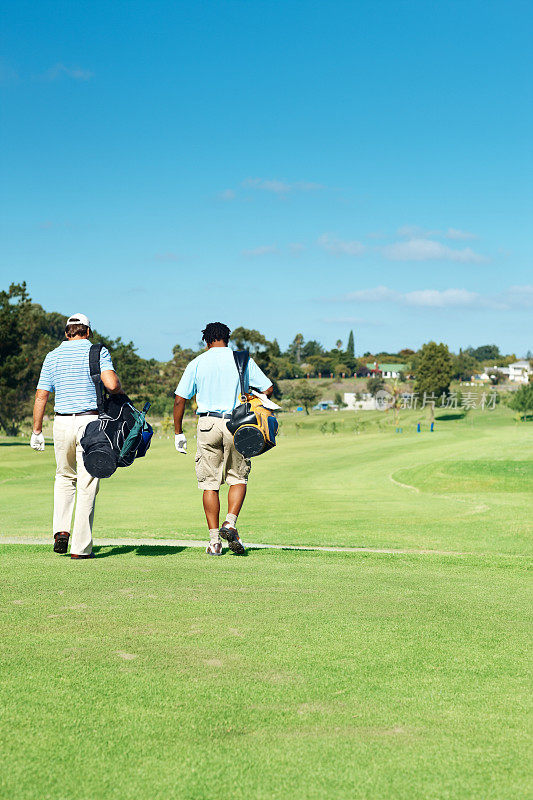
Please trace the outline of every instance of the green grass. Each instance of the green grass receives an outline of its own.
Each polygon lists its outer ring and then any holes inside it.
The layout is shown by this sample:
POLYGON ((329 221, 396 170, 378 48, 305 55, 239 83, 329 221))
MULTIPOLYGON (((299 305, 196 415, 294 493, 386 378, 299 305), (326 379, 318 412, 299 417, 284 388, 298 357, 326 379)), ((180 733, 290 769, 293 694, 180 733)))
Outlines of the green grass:
POLYGON ((520 494, 528 490, 533 484, 533 461, 506 460, 490 461, 480 459, 473 461, 442 461, 395 472, 395 476, 401 480, 414 484, 419 488, 431 492, 456 492, 459 485, 462 493, 490 493, 494 492, 520 494))
MULTIPOLYGON (((50 548, 0 544, 0 797, 10 800, 167 800, 288 799, 522 800, 532 795, 527 775, 531 691, 528 682, 531 598, 525 572, 530 543, 533 426, 514 423, 507 409, 438 421, 435 434, 415 432, 416 414, 402 416, 403 434, 395 434, 392 420, 385 414, 284 415, 278 448, 254 463, 249 496, 239 526, 245 540, 292 544, 326 544, 459 552, 465 555, 411 553, 394 555, 253 550, 245 557, 208 558, 198 549, 139 546, 99 547, 94 561, 78 562, 53 554, 50 548)), ((200 497, 193 476, 194 437, 189 424, 189 457, 176 455, 172 440, 156 440, 147 458, 102 484, 94 533, 101 539, 118 536, 198 539, 205 536, 200 497)), ((24 442, 0 442, 0 534, 49 537, 54 450, 34 454, 24 442)))
MULTIPOLYGON (((386 414, 340 412, 336 414, 283 415, 278 448, 253 461, 249 495, 239 521, 244 540, 270 543, 432 549, 477 552, 525 553, 532 491, 531 459, 533 428, 529 423, 515 424, 508 409, 472 414, 468 419, 437 421, 435 434, 429 433, 426 421, 422 433, 416 434, 416 413, 402 415, 403 434, 395 434, 392 418, 386 414), (357 431, 362 419, 367 428, 357 431), (338 432, 331 433, 333 421, 338 432)), ((172 439, 156 439, 147 457, 102 482, 97 504, 95 534, 100 537, 204 538, 205 524, 194 473, 194 427, 188 422, 189 453, 186 457, 176 454, 172 439)), ((25 536, 50 536, 54 463, 53 448, 48 445, 44 453, 36 453, 18 439, 17 446, 0 446, 0 533, 25 536)))
POLYGON ((208 559, 199 551, 164 548, 103 548, 93 562, 72 562, 40 547, 2 546, 1 550, 2 604, 2 796, 13 800, 35 798, 230 798, 458 798, 527 798, 525 716, 529 701, 527 675, 528 605, 522 564, 514 558, 359 555, 253 551, 247 558, 208 559))

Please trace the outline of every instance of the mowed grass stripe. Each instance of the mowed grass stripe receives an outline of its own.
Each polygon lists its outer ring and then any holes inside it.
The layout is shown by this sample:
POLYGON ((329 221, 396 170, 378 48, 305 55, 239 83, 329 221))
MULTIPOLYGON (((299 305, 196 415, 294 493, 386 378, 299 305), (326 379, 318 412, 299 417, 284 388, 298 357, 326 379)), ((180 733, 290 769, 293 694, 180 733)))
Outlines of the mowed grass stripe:
MULTIPOLYGON (((474 424, 460 420, 437 421, 436 433, 415 434, 416 415, 404 415, 404 434, 395 434, 386 414, 364 415, 378 425, 389 424, 381 431, 374 427, 359 435, 355 434, 356 415, 341 413, 334 415, 284 415, 279 447, 254 461, 249 494, 238 523, 245 541, 278 544, 519 553, 529 552, 531 524, 530 494, 533 488, 528 471, 519 476, 503 491, 494 491, 483 482, 488 464, 501 461, 531 463, 533 426, 514 423, 507 408, 476 415, 474 424), (460 474, 461 461, 477 470, 482 484, 472 492, 474 477, 460 474), (444 485, 438 471, 453 462, 459 471, 444 485), (340 431, 334 435, 320 433, 322 421, 335 419, 340 431), (394 484, 390 477, 416 487, 417 493, 394 484)), ((185 458, 176 454, 171 439, 156 439, 147 457, 103 482, 97 503, 95 534, 101 538, 137 535, 141 538, 199 539, 205 536, 205 525, 194 474, 194 428, 188 423, 189 453, 185 458)), ((18 536, 49 536, 54 466, 52 447, 36 454, 26 446, 6 447, 0 443, 1 468, 21 470, 31 477, 8 479, 1 487, 0 534, 18 536)))
POLYGON ((89 562, 71 562, 39 547, 0 546, 2 669, 0 673, 3 794, 10 798, 201 798, 429 798, 517 798, 526 796, 527 714, 530 707, 527 649, 530 626, 530 603, 522 564, 514 560, 436 557, 273 551, 255 551, 247 558, 209 559, 193 548, 170 552, 164 547, 117 553, 89 562), (63 743, 60 763, 52 756, 57 742, 63 743))

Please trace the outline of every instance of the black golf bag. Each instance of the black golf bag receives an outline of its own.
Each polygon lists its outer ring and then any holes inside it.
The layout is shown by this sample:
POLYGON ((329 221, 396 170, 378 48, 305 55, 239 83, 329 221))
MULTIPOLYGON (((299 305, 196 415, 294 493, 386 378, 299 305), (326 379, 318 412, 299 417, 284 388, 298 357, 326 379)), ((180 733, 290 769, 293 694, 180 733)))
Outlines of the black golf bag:
POLYGON ((260 398, 246 391, 244 378, 249 359, 249 351, 234 351, 233 355, 239 376, 241 391, 241 404, 234 409, 227 423, 227 429, 232 433, 236 450, 246 458, 253 457, 262 454, 276 445, 275 437, 278 431, 278 422, 272 411, 263 406, 260 398))
POLYGON ((89 352, 89 368, 96 390, 99 419, 88 424, 81 440, 85 468, 93 477, 104 478, 111 476, 118 467, 130 466, 136 458, 144 456, 149 448, 153 430, 144 418, 151 403, 146 403, 140 413, 125 394, 108 395, 102 382, 100 371, 100 352, 103 345, 92 345, 89 352))

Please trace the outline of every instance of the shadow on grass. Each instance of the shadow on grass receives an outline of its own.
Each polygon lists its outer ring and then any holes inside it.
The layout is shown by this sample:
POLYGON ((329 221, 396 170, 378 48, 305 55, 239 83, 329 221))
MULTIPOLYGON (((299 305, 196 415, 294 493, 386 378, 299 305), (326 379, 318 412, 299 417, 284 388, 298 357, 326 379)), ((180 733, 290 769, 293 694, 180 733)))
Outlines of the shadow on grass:
POLYGON ((222 554, 225 555, 234 556, 238 558, 248 557, 251 553, 250 549, 245 549, 245 552, 240 554, 233 553, 229 548, 224 548, 222 554))
POLYGON ((177 554, 190 548, 179 546, 168 546, 146 545, 138 545, 99 546, 92 548, 96 558, 103 558, 118 555, 122 555, 133 552, 137 555, 142 556, 164 556, 177 554))
POLYGON ((12 447, 14 446, 29 447, 29 442, 27 439, 26 441, 0 442, 0 447, 12 447))
POLYGON ((438 416, 434 416, 436 421, 449 421, 453 420, 462 419, 465 417, 465 413, 453 413, 449 414, 442 414, 438 416))
MULTIPOLYGON (((134 552, 137 556, 159 556, 174 555, 184 551, 193 550, 205 553, 203 548, 180 546, 140 545, 116 545, 112 546, 100 545, 92 548, 96 558, 102 558, 123 555, 134 552)), ((237 555, 227 548, 223 549, 223 555, 235 556, 241 558, 260 552, 259 549, 255 550, 246 550, 244 554, 237 555)))

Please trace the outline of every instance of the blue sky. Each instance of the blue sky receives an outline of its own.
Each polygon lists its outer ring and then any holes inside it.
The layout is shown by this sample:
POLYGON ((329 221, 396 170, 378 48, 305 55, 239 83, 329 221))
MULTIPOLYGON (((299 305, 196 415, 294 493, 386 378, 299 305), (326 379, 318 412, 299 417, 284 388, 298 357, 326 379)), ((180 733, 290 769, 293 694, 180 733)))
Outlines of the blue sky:
POLYGON ((456 348, 494 342, 518 356, 533 348, 532 189, 532 4, 507 0, 312 2, 246 0, 201 2, 7 2, 4 6, 0 88, 2 99, 2 225, 1 285, 26 279, 33 298, 50 310, 87 313, 100 331, 136 341, 142 355, 167 359, 174 344, 196 345, 205 322, 216 319, 259 329, 285 346, 298 331, 329 346, 355 332, 356 353, 418 346, 432 338, 456 348))

